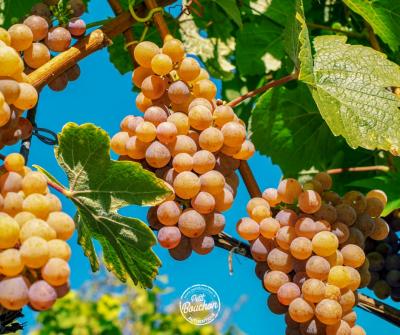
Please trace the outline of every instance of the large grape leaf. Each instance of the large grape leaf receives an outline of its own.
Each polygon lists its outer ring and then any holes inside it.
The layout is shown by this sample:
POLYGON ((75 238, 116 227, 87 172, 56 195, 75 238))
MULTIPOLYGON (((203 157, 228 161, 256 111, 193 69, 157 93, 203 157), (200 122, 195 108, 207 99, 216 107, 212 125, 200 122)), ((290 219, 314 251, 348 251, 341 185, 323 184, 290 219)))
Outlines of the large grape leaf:
POLYGON ((228 16, 229 17, 240 27, 238 28, 242 28, 242 21, 239 9, 237 5, 236 0, 212 0, 215 2, 223 9, 228 16))
POLYGON ((154 253, 151 248, 155 243, 155 236, 146 224, 138 219, 125 217, 117 213, 120 208, 130 205, 153 205, 162 201, 170 192, 162 180, 156 178, 154 174, 143 169, 140 164, 128 161, 114 161, 109 158, 110 140, 105 131, 91 124, 79 126, 73 123, 67 123, 59 136, 59 145, 55 151, 57 160, 66 173, 69 181, 69 188, 64 192, 74 203, 77 207, 76 221, 78 232, 79 241, 90 261, 93 271, 98 270, 99 264, 92 239, 99 241, 103 249, 105 263, 108 270, 113 272, 121 281, 125 281, 129 277, 136 283, 150 287, 160 265, 160 261, 154 253))
POLYGON ((21 1, 11 0, 0 0, 0 26, 7 28, 13 24, 17 23, 22 18, 29 13, 33 5, 43 1, 37 0, 25 0, 21 1))
POLYGON ((306 85, 300 83, 295 89, 288 89, 284 87, 274 88, 266 92, 259 98, 251 115, 250 124, 251 138, 257 149, 261 153, 271 157, 272 161, 280 166, 285 176, 296 175, 299 171, 313 167, 323 170, 327 168, 343 145, 340 140, 334 137, 321 117, 306 85))
POLYGON ((398 156, 400 145, 400 115, 399 111, 400 99, 387 88, 394 87, 400 87, 400 67, 386 59, 385 55, 368 47, 346 44, 346 36, 322 36, 314 38, 314 46, 316 51, 313 70, 314 82, 308 80, 312 94, 322 116, 336 136, 342 135, 351 147, 355 148, 359 146, 372 150, 376 148, 386 150, 398 156))
POLYGON ((400 45, 400 1, 386 0, 344 0, 344 3, 352 10, 363 17, 372 27, 374 31, 393 51, 397 51, 400 45))

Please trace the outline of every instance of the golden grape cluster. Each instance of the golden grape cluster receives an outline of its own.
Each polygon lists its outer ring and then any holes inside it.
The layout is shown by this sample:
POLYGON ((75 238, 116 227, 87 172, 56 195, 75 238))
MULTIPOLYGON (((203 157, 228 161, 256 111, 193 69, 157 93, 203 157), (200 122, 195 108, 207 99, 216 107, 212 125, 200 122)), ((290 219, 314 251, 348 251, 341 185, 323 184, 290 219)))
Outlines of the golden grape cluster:
POLYGON ((136 99, 137 108, 144 113, 143 117, 130 115, 121 122, 121 131, 112 137, 111 144, 113 151, 122 156, 121 159, 129 159, 141 162, 144 167, 154 172, 160 178, 165 180, 174 192, 172 197, 160 205, 151 209, 148 216, 149 222, 158 232, 158 241, 162 247, 169 249, 171 256, 181 260, 190 256, 192 250, 200 254, 207 254, 214 248, 214 240, 211 236, 220 233, 225 225, 225 219, 222 213, 231 207, 237 190, 238 178, 234 171, 239 167, 240 160, 246 160, 254 154, 254 146, 246 137, 246 128, 231 107, 215 99, 217 91, 215 84, 209 79, 209 75, 195 59, 186 55, 182 42, 167 35, 162 48, 149 41, 140 42, 135 48, 134 55, 139 66, 133 72, 132 81, 141 90, 136 99))
POLYGON ((370 280, 369 265, 363 250, 366 237, 376 240, 384 240, 389 232, 389 226, 380 216, 387 201, 385 193, 375 189, 365 196, 357 191, 350 191, 342 197, 330 190, 332 186, 332 179, 328 173, 318 173, 312 180, 302 185, 297 180, 289 178, 281 181, 277 189, 269 188, 264 191, 261 197, 251 199, 246 206, 248 217, 242 218, 237 224, 237 231, 240 236, 250 242, 251 254, 257 263, 256 272, 262 281, 265 289, 270 293, 268 304, 271 310, 277 313, 285 313, 289 334, 311 334, 354 335, 365 334, 364 330, 356 324, 356 313, 352 310, 357 300, 357 288, 366 286, 370 280))
POLYGON ((33 171, 25 166, 25 161, 22 155, 14 153, 5 157, 3 173, 0 178, 0 275, 0 305, 8 310, 18 310, 28 304, 32 309, 41 311, 51 308, 57 299, 68 293, 70 270, 68 263, 71 255, 71 249, 66 241, 72 236, 75 226, 73 219, 62 211, 61 201, 49 191, 46 178, 41 172, 33 171))

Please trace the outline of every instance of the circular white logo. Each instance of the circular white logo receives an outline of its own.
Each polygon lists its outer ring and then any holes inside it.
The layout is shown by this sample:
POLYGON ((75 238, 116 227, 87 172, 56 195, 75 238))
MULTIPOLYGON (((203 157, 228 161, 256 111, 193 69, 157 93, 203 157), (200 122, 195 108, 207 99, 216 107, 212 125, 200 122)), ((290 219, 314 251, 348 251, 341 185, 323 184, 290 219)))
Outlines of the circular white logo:
POLYGON ((181 296, 180 303, 180 309, 181 313, 186 320, 195 325, 205 325, 214 321, 218 315, 221 307, 219 296, 215 290, 209 286, 201 284, 196 284, 185 290, 181 296))

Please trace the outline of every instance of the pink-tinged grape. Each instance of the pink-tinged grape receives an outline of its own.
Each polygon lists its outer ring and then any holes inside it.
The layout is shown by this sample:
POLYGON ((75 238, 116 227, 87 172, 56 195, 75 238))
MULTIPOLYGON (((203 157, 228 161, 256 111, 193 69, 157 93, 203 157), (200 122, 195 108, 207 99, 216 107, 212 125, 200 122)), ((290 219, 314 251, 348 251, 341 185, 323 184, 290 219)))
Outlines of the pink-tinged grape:
POLYGON ((237 226, 236 224, 236 229, 239 235, 240 236, 244 239, 249 241, 254 240, 258 238, 260 233, 259 226, 257 222, 249 218, 245 217, 238 221, 237 226))
POLYGON ((267 258, 267 262, 269 266, 272 270, 283 271, 281 272, 287 273, 291 272, 293 270, 294 260, 292 256, 287 252, 278 248, 273 248, 269 253, 267 258))
POLYGON ((185 56, 185 52, 184 47, 182 42, 177 39, 171 39, 167 41, 166 40, 162 48, 162 53, 168 55, 174 63, 180 62, 184 57, 185 56))
POLYGON ((328 173, 324 172, 319 172, 321 173, 317 173, 314 177, 314 180, 318 181, 322 186, 324 190, 329 190, 332 186, 332 179, 330 175, 328 173))
POLYGON ((207 172, 212 170, 215 166, 216 162, 215 157, 210 151, 206 150, 200 150, 193 155, 193 169, 195 172, 199 174, 203 174, 207 172))
POLYGON ((152 142, 156 137, 156 127, 153 123, 146 121, 144 121, 137 125, 137 126, 135 130, 135 134, 138 139, 143 142, 152 142))
POLYGON ((297 298, 299 298, 301 294, 300 288, 295 284, 291 282, 287 283, 286 283, 281 286, 280 287, 277 292, 277 295, 279 302, 286 306, 288 306, 291 302, 297 298))
POLYGON ((177 196, 183 199, 191 199, 199 193, 201 186, 201 182, 198 176, 192 172, 189 171, 185 171, 178 174, 175 178, 173 182, 173 186, 175 190, 177 196))
POLYGON ((122 120, 120 124, 120 128, 122 132, 126 132, 130 135, 128 136, 134 136, 136 133, 136 129, 139 124, 145 121, 144 120, 142 117, 137 117, 132 115, 128 115, 122 120))
MULTIPOLYGON (((312 244, 310 240, 304 237, 295 237, 291 242, 289 248, 291 255, 297 259, 304 260, 309 258, 312 254, 312 244)), ((285 226, 289 228, 295 229, 292 227, 285 226)), ((281 229, 286 228, 282 227, 281 229)))
POLYGON ((12 77, 16 74, 20 74, 23 70, 24 68, 24 64, 17 51, 12 48, 13 47, 2 46, 0 49, 0 76, 12 77))
POLYGON ((375 218, 380 216, 382 213, 384 209, 384 205, 382 201, 380 199, 376 198, 366 198, 367 203, 366 212, 366 213, 375 218))
POLYGON ((355 295, 352 290, 348 289, 342 289, 341 291, 341 295, 339 299, 339 303, 341 306, 344 313, 351 311, 356 302, 356 298, 355 295))
POLYGON ((14 216, 23 209, 23 198, 21 194, 13 192, 9 192, 4 198, 3 209, 4 212, 12 216, 14 216))
POLYGON ((341 291, 337 286, 327 283, 325 287, 325 298, 337 301, 339 301, 341 295, 341 291))
POLYGON ((29 287, 28 280, 21 276, 16 276, 18 277, 5 278, 1 280, 0 285, 0 304, 8 310, 16 311, 22 308, 29 302, 28 293, 29 287))
POLYGON ((175 226, 165 226, 167 227, 162 227, 158 232, 157 237, 158 241, 163 248, 170 249, 175 248, 179 243, 181 239, 181 233, 179 229, 175 226))
POLYGON ((235 114, 233 110, 230 106, 226 105, 221 105, 216 107, 213 113, 214 122, 217 127, 221 127, 227 123, 235 120, 235 114))
POLYGON ((189 124, 188 116, 185 114, 180 112, 176 112, 168 116, 167 121, 172 123, 176 126, 178 133, 178 135, 187 135, 190 127, 189 124))
POLYGON ((218 211, 222 212, 227 210, 230 209, 233 203, 234 199, 233 193, 225 187, 224 188, 224 189, 219 193, 213 196, 215 200, 215 210, 218 211))
POLYGON ((350 279, 350 274, 345 266, 343 266, 337 265, 339 266, 334 266, 330 269, 327 281, 328 283, 336 286, 342 289, 348 286, 350 282, 351 278, 350 279))
POLYGON ((311 278, 322 280, 326 280, 328 276, 330 269, 330 265, 328 261, 324 258, 319 256, 312 256, 307 260, 306 265, 306 269, 307 275, 311 278))
POLYGON ((149 143, 141 142, 143 141, 138 140, 136 136, 133 136, 129 138, 129 139, 126 143, 126 152, 129 157, 133 159, 144 159, 145 157, 146 151, 149 145, 149 143))
POLYGON ((214 127, 210 127, 205 129, 200 133, 199 138, 199 145, 202 149, 207 150, 211 152, 216 152, 222 148, 224 141, 224 137, 222 132, 218 129, 214 127))
POLYGON ((54 239, 49 241, 48 240, 49 256, 51 258, 59 258, 64 260, 67 261, 70 259, 71 255, 71 249, 68 244, 63 240, 58 239, 54 239))
POLYGON ((126 145, 129 139, 129 134, 126 132, 118 132, 112 137, 110 145, 111 145, 111 148, 116 154, 121 155, 126 155, 127 153, 126 149, 126 145))
POLYGON ((276 294, 270 294, 267 300, 267 303, 268 307, 272 313, 277 314, 285 314, 287 311, 287 306, 284 305, 280 303, 276 294))
POLYGON ((292 204, 295 202, 302 191, 302 189, 301 185, 297 180, 292 178, 288 178, 281 181, 278 186, 278 193, 280 197, 283 202, 288 204, 292 204))
POLYGON ((22 243, 30 237, 33 236, 37 236, 42 238, 48 241, 52 239, 56 238, 56 231, 52 228, 50 226, 46 221, 39 219, 35 218, 26 222, 22 227, 20 231, 20 237, 19 237, 22 243))
POLYGON ((353 225, 355 222, 357 218, 357 214, 353 207, 349 206, 351 205, 345 204, 344 203, 336 206, 337 216, 337 220, 344 223, 349 226, 353 225))
POLYGON ((145 155, 146 162, 152 167, 157 168, 161 168, 167 165, 171 159, 171 155, 169 149, 163 144, 157 141, 154 141, 154 142, 150 144, 146 150, 145 155))
POLYGON ((278 220, 269 217, 264 219, 259 223, 259 227, 261 235, 266 238, 271 239, 273 239, 280 228, 280 224, 278 220))
POLYGON ((8 32, 11 38, 11 47, 13 48, 17 51, 23 51, 29 48, 31 45, 33 41, 33 35, 32 31, 27 25, 23 24, 13 24, 8 30, 8 32))
POLYGON ((192 209, 186 209, 181 215, 178 221, 178 226, 181 232, 186 236, 190 238, 200 237, 204 232, 206 227, 206 223, 204 218, 201 214, 196 211, 192 209))
POLYGON ((337 250, 331 255, 324 258, 329 262, 329 263, 331 267, 339 265, 343 265, 343 256, 339 250, 337 250))
POLYGON ((36 69, 43 65, 49 61, 51 56, 50 55, 49 49, 43 44, 38 42, 34 42, 28 49, 24 51, 24 60, 26 64, 30 67, 34 69, 36 69))
POLYGON ((317 212, 314 213, 314 218, 317 220, 323 220, 327 221, 332 224, 332 223, 336 222, 337 218, 337 214, 336 209, 335 207, 329 204, 322 204, 320 208, 317 212))
POLYGON ((332 224, 331 227, 331 232, 338 238, 339 244, 341 244, 347 241, 350 235, 350 231, 348 227, 348 226, 341 222, 337 221, 337 222, 332 224))
POLYGON ((279 288, 284 284, 289 282, 290 280, 287 274, 281 271, 270 271, 266 272, 263 278, 263 282, 264 286, 269 292, 273 293, 277 293, 279 288))
POLYGON ((314 308, 313 304, 310 303, 302 298, 298 297, 291 302, 289 306, 289 314, 291 318, 295 321, 299 323, 304 323, 312 319, 314 315, 314 308))
POLYGON ((64 51, 68 49, 71 43, 71 33, 66 29, 62 27, 54 27, 49 30, 49 31, 47 36, 45 40, 45 44, 47 45, 49 49, 56 52, 60 52, 64 51))
POLYGON ((201 98, 194 98, 191 102, 188 107, 188 111, 189 110, 194 107, 199 105, 203 106, 212 111, 213 110, 213 106, 211 102, 209 100, 199 97, 201 98))
POLYGON ((186 153, 179 153, 174 157, 172 161, 172 165, 176 172, 191 171, 193 167, 193 160, 192 156, 186 153))
POLYGON ((70 268, 68 264, 64 259, 58 258, 50 258, 45 265, 41 268, 41 275, 44 280, 53 286, 59 286, 64 284, 68 281, 70 274, 70 268))
POLYGON ((14 172, 10 171, 12 172, 7 172, 0 176, 0 184, 1 192, 3 196, 10 192, 17 192, 21 190, 22 188, 22 181, 23 179, 19 173, 14 172))
POLYGON ((214 239, 210 236, 199 236, 201 237, 197 237, 190 240, 193 251, 201 255, 204 255, 209 253, 213 250, 215 243, 214 244, 214 239))
POLYGON ((20 87, 18 82, 14 80, 10 79, 0 79, 0 91, 3 95, 5 100, 8 104, 13 104, 17 99, 20 93, 20 87))
POLYGON ((152 100, 148 98, 141 92, 137 95, 135 102, 136 102, 136 106, 140 111, 144 113, 146 110, 152 106, 152 100))
POLYGON ((11 248, 9 249, 3 250, 0 254, 0 273, 6 276, 15 276, 21 273, 24 268, 24 264, 21 257, 19 250, 11 248))
MULTIPOLYGON (((144 121, 150 122, 151 123, 157 127, 157 126, 163 122, 167 121, 168 116, 166 112, 160 107, 156 106, 152 106, 147 109, 144 114, 144 121)), ((135 130, 136 132, 136 129, 139 125, 136 126, 135 130)))
POLYGON ((300 329, 301 335, 326 335, 325 331, 326 327, 326 326, 317 319, 313 318, 313 319, 307 322, 303 323, 300 324, 300 329))
POLYGON ((214 99, 215 97, 217 92, 217 88, 213 82, 208 79, 201 79, 203 80, 196 81, 193 87, 193 93, 195 97, 199 97, 204 98, 210 101, 214 99))
POLYGON ((137 45, 134 50, 134 57, 138 64, 142 66, 147 68, 151 68, 151 61, 154 56, 160 53, 160 49, 159 48, 155 43, 148 41, 144 41, 137 44, 137 45))
POLYGON ((25 110, 33 108, 36 104, 38 99, 38 94, 35 88, 31 85, 27 83, 19 83, 20 88, 20 92, 18 97, 14 104, 15 107, 21 110, 25 110))
POLYGON ((18 242, 20 230, 19 224, 12 218, 7 215, 1 216, 0 217, 0 247, 1 249, 12 248, 18 242))
POLYGON ((35 193, 45 194, 47 191, 47 178, 41 173, 37 171, 31 171, 33 172, 28 172, 24 177, 22 181, 22 189, 24 193, 26 196, 35 193))
POLYGON ((211 194, 207 192, 201 191, 196 196, 191 199, 191 205, 193 209, 194 209, 201 214, 208 214, 212 212, 214 210, 216 202, 214 198, 211 194))
POLYGON ((261 237, 251 242, 250 249, 251 254, 254 260, 259 262, 264 261, 264 263, 267 259, 267 256, 269 252, 273 247, 273 243, 269 240, 265 240, 261 237))
POLYGON ((321 207, 321 200, 322 202, 320 195, 315 191, 311 190, 308 190, 301 192, 298 197, 298 205, 301 210, 305 213, 310 214, 317 212, 321 207))
POLYGON ((342 310, 341 306, 337 301, 328 299, 323 299, 322 301, 317 304, 315 310, 315 314, 318 319, 318 320, 327 325, 333 325, 339 322, 342 316, 342 310))
POLYGON ((175 225, 177 223, 182 211, 178 203, 174 201, 165 201, 165 202, 158 206, 157 209, 157 217, 160 222, 164 225, 169 226, 175 225))
POLYGON ((177 72, 180 78, 181 79, 185 81, 191 81, 195 79, 200 73, 200 66, 196 60, 193 58, 187 57, 182 60, 180 64, 177 72))
POLYGON ((380 200, 385 207, 387 203, 387 195, 383 191, 375 189, 368 192, 366 196, 367 199, 371 198, 375 198, 380 200))
POLYGON ((269 188, 265 189, 262 195, 262 196, 271 206, 275 206, 279 204, 281 201, 281 199, 278 193, 277 189, 273 188, 269 188))
POLYGON ((326 329, 326 335, 351 335, 351 328, 348 323, 342 320, 341 320, 336 324, 327 326, 326 329))
POLYGON ((70 283, 68 282, 64 284, 63 285, 54 287, 55 290, 57 295, 57 299, 58 297, 59 299, 65 296, 69 293, 70 289, 70 283))
POLYGON ((79 37, 85 34, 86 30, 86 23, 81 18, 77 17, 73 18, 68 22, 68 29, 72 36, 77 37, 79 37))
POLYGON ((283 209, 279 211, 275 217, 279 222, 281 226, 291 226, 295 225, 298 218, 297 214, 292 210, 290 209, 283 209))
POLYGON ((307 279, 303 284, 301 290, 304 298, 308 301, 313 303, 317 303, 324 299, 325 295, 325 284, 320 280, 313 278, 309 279, 307 279))
POLYGON ((191 108, 188 113, 189 123, 191 127, 197 130, 203 130, 211 126, 213 121, 213 117, 211 112, 212 111, 207 108, 201 105, 199 105, 191 108))
POLYGON ((166 121, 161 123, 157 126, 156 133, 157 138, 160 142, 164 144, 168 144, 173 142, 176 140, 178 133, 177 127, 174 123, 166 121))
POLYGON ((374 228, 374 221, 369 214, 365 213, 360 214, 362 215, 358 215, 357 219, 353 227, 354 227, 360 230, 363 234, 363 235, 367 237, 368 236, 373 232, 374 228))
POLYGON ((209 193, 212 195, 216 195, 222 192, 224 188, 225 183, 225 179, 223 175, 219 172, 214 170, 212 170, 203 174, 199 177, 201 185, 201 190, 209 193))
POLYGON ((49 284, 44 280, 39 280, 34 283, 30 286, 28 294, 29 298, 29 303, 35 310, 42 311, 50 309, 53 306, 57 299, 57 294, 55 289, 49 284))
POLYGON ((132 81, 136 87, 140 88, 142 84, 144 79, 152 75, 153 75, 153 71, 149 68, 143 67, 144 66, 140 66, 136 68, 135 68, 132 74, 132 81))
POLYGON ((221 129, 224 139, 224 143, 226 146, 233 147, 241 147, 246 138, 246 130, 243 125, 239 123, 234 121, 231 121, 224 124, 221 129))
POLYGON ((374 294, 380 299, 383 300, 389 297, 391 293, 391 288, 388 283, 384 280, 378 280, 374 285, 372 289, 373 289, 374 294))
POLYGON ((41 268, 47 261, 49 257, 49 250, 48 246, 47 241, 40 237, 32 236, 22 243, 20 250, 21 257, 24 264, 28 267, 35 269, 41 268))
POLYGON ((167 145, 171 153, 172 157, 175 157, 177 154, 182 153, 186 153, 190 155, 194 155, 195 154, 197 150, 197 146, 193 139, 186 135, 177 135, 176 140, 172 142, 167 145))
POLYGON ((359 272, 355 269, 352 267, 348 266, 344 267, 347 269, 350 279, 349 281, 348 288, 354 291, 359 288, 361 282, 361 278, 359 272))
POLYGON ((190 257, 192 253, 192 249, 190 239, 182 235, 180 243, 174 248, 168 250, 171 257, 176 260, 181 261, 182 261, 190 257))
POLYGON ((68 78, 65 72, 57 76, 53 79, 50 81, 48 85, 51 90, 58 92, 63 90, 67 87, 68 83, 68 78))
POLYGON ((47 222, 50 227, 55 230, 58 239, 67 240, 72 236, 75 229, 75 224, 73 220, 69 215, 65 213, 60 211, 55 211, 57 212, 51 212, 47 218, 47 222))
POLYGON ((302 217, 297 220, 295 224, 295 229, 297 236, 304 237, 310 239, 312 239, 316 234, 318 232, 317 229, 318 228, 316 223, 313 219, 306 217, 302 217))
POLYGON ((351 335, 366 335, 366 334, 365 330, 360 326, 356 325, 351 328, 351 335))
MULTIPOLYGON (((182 81, 178 81, 174 82, 169 86, 168 91, 168 96, 171 102, 175 104, 186 104, 190 101, 191 95, 190 90, 186 83, 182 81)), ((166 55, 161 55, 164 56, 166 55)))
POLYGON ((141 86, 142 93, 148 98, 152 100, 158 99, 162 97, 167 87, 167 84, 166 80, 158 76, 154 75, 150 75, 143 80, 141 86))
POLYGON ((359 246, 351 244, 347 244, 349 245, 344 246, 341 250, 344 260, 344 265, 354 267, 352 268, 357 268, 364 264, 365 259, 365 255, 364 252, 359 246))
POLYGON ((369 236, 371 239, 379 241, 383 240, 388 236, 390 231, 390 227, 389 226, 385 220, 379 217, 375 217, 377 218, 374 218, 374 225, 372 233, 369 236))
POLYGON ((226 221, 224 215, 220 213, 216 212, 215 212, 204 216, 206 223, 206 227, 204 233, 207 235, 216 235, 223 231, 224 227, 225 227, 226 221))
POLYGON ((282 226, 278 231, 275 237, 275 241, 281 249, 286 250, 288 251, 292 242, 296 237, 296 233, 294 227, 290 226, 282 226))
POLYGON ((363 213, 366 209, 367 205, 366 197, 360 192, 356 191, 349 191, 344 195, 342 200, 344 204, 348 204, 349 206, 353 207, 356 212, 358 215, 363 213))
POLYGON ((171 58, 168 55, 160 53, 159 54, 155 54, 152 58, 150 63, 152 71, 156 74, 161 76, 165 76, 166 75, 172 70, 173 66, 171 58))
POLYGON ((334 253, 337 249, 339 244, 338 238, 331 232, 326 231, 323 231, 319 232, 313 237, 312 242, 313 252, 317 254, 319 256, 329 256, 334 253))
POLYGON ((357 320, 357 315, 355 311, 352 311, 345 314, 343 314, 342 319, 343 321, 347 322, 347 323, 350 327, 354 327, 355 324, 357 320))

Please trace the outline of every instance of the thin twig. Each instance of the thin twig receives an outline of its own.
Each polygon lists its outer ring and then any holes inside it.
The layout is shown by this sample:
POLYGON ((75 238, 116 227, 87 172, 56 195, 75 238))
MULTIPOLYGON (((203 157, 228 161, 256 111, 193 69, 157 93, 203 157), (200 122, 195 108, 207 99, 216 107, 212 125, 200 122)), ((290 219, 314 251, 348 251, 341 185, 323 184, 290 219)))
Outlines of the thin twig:
MULTIPOLYGON (((21 155, 23 156, 25 160, 26 165, 28 161, 31 144, 33 134, 31 134, 28 139, 23 140, 21 144, 20 151, 21 155)), ((28 110, 27 115, 27 120, 32 124, 32 128, 36 126, 36 121, 35 121, 37 109, 38 108, 39 100, 36 105, 33 109, 28 110)))
POLYGON ((307 24, 308 28, 313 29, 318 29, 330 31, 338 33, 341 33, 350 37, 352 37, 360 39, 366 39, 367 37, 366 35, 361 33, 350 31, 345 30, 341 29, 333 28, 329 26, 322 25, 309 22, 307 22, 307 24))
POLYGON ((368 34, 368 38, 370 42, 372 48, 380 52, 382 51, 378 40, 370 24, 365 21, 365 25, 367 29, 368 34))
POLYGON ((374 166, 366 166, 356 167, 340 168, 330 169, 326 171, 329 174, 339 174, 345 172, 359 172, 378 171, 388 172, 390 171, 390 167, 389 166, 381 165, 378 165, 374 166))

